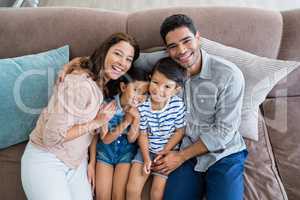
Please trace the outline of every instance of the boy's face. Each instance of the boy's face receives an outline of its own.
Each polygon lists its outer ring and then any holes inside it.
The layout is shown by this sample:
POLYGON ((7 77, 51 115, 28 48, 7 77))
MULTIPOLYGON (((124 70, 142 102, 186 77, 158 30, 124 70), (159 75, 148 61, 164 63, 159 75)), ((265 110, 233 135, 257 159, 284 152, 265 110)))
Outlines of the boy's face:
POLYGON ((149 86, 149 82, 143 81, 134 81, 127 84, 124 84, 122 81, 120 87, 121 87, 122 95, 125 99, 127 105, 135 107, 140 104, 142 103, 146 100, 149 86))
POLYGON ((188 70, 198 64, 200 65, 200 52, 199 50, 200 36, 198 31, 195 36, 188 28, 183 26, 175 29, 167 34, 165 38, 167 49, 168 52, 170 57, 175 61, 188 70))
POLYGON ((165 103, 173 96, 177 93, 179 88, 176 83, 175 81, 169 79, 163 74, 158 71, 155 71, 152 76, 151 79, 149 88, 149 92, 151 97, 151 100, 155 103, 163 104, 165 103))

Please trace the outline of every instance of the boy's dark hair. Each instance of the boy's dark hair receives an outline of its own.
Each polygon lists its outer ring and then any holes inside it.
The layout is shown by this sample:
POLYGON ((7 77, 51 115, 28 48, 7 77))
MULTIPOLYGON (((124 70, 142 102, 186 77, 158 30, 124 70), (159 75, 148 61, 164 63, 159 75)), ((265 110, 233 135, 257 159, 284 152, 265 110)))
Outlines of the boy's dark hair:
POLYGON ((187 27, 195 36, 197 31, 197 30, 191 18, 186 15, 182 14, 176 14, 168 17, 164 20, 160 27, 160 34, 165 44, 166 42, 165 37, 169 32, 181 27, 187 27))
POLYGON ((179 64, 169 57, 165 57, 165 58, 160 59, 155 65, 151 73, 152 76, 156 71, 157 71, 161 73, 167 77, 167 78, 176 82, 179 86, 183 87, 185 81, 187 77, 187 73, 185 68, 181 67, 180 64, 179 64))
POLYGON ((108 98, 111 98, 121 92, 120 89, 120 83, 122 82, 126 84, 136 81, 150 81, 150 77, 148 72, 142 68, 138 67, 135 67, 133 64, 132 67, 128 70, 126 74, 122 76, 117 80, 112 80, 107 83, 107 86, 109 90, 108 94, 108 98))

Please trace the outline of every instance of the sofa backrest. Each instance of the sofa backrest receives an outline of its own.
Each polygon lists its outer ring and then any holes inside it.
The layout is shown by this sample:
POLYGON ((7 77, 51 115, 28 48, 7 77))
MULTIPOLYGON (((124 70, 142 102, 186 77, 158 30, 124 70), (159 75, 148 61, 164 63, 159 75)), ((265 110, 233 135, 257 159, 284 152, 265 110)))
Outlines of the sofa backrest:
POLYGON ((127 13, 118 12, 100 11, 95 9, 73 8, 41 8, 37 9, 33 8, 9 9, 0 9, 0 58, 13 57, 40 52, 68 44, 71 46, 71 57, 86 55, 89 55, 100 43, 112 33, 121 31, 126 32, 127 13))
POLYGON ((263 11, 258 9, 244 8, 220 7, 182 7, 180 8, 171 8, 142 11, 130 14, 128 17, 128 32, 137 38, 142 48, 146 48, 163 45, 159 32, 160 25, 164 18, 172 14, 181 13, 191 16, 203 37, 228 45, 248 51, 258 55, 272 58, 276 58, 279 50, 282 33, 282 18, 280 13, 272 11, 263 11))
POLYGON ((120 31, 127 32, 135 36, 143 49, 155 46, 162 46, 163 44, 159 34, 159 28, 162 21, 166 16, 176 13, 183 13, 187 14, 193 18, 203 37, 245 50, 259 55, 272 58, 276 58, 279 50, 282 34, 282 18, 279 12, 247 8, 215 7, 186 7, 184 8, 173 8, 149 10, 132 13, 113 12, 95 9, 61 8, 42 8, 4 9, 0 10, 0 58, 16 56, 38 52, 67 44, 71 44, 71 50, 72 56, 87 55, 102 42, 104 38, 114 32, 120 31))

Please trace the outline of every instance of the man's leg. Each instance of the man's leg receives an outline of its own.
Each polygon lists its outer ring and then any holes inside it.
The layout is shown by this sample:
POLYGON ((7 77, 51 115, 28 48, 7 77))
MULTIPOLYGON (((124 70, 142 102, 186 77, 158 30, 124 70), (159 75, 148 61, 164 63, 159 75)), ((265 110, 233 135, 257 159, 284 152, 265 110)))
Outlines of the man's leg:
POLYGON ((190 159, 184 163, 178 168, 169 175, 168 178, 165 190, 164 196, 164 200, 175 200, 182 199, 197 200, 202 199, 203 194, 204 190, 204 177, 202 173, 194 171, 194 167, 196 163, 196 159, 190 159))
POLYGON ((206 194, 208 200, 242 200, 244 191, 243 179, 244 167, 244 163, 247 156, 247 151, 245 150, 231 155, 230 155, 220 160, 208 169, 205 177, 206 183, 206 194))

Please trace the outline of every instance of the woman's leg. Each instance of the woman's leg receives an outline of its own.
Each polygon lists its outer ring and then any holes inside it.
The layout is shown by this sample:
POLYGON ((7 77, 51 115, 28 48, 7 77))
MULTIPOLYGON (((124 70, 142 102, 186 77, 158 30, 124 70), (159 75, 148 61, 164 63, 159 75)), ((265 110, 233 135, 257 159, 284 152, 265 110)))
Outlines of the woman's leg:
POLYGON ((55 155, 51 153, 38 149, 31 144, 28 144, 22 157, 21 164, 21 173, 22 183, 27 199, 32 200, 62 200, 60 199, 68 200, 72 200, 71 194, 67 179, 67 174, 70 169, 64 163, 57 159, 55 155))
POLYGON ((141 194, 144 186, 149 176, 149 175, 144 173, 143 169, 143 165, 142 163, 134 162, 131 167, 129 175, 129 179, 128 181, 126 193, 126 199, 135 200, 140 200, 141 198, 141 194))
POLYGON ((125 200, 126 198, 126 188, 128 180, 130 168, 130 163, 120 163, 116 165, 113 178, 113 188, 112 199, 115 200, 125 200))
POLYGON ((68 172, 67 179, 68 177, 68 183, 70 188, 72 199, 73 200, 80 200, 84 199, 87 200, 91 200, 93 199, 92 194, 91 184, 89 182, 87 176, 87 160, 84 160, 79 167, 68 172))
POLYGON ((97 162, 96 167, 96 199, 99 200, 111 200, 112 186, 113 177, 114 169, 112 165, 102 162, 97 162))
POLYGON ((167 179, 162 177, 158 175, 154 175, 153 178, 153 180, 151 188, 151 200, 161 200, 163 199, 164 191, 167 179))

